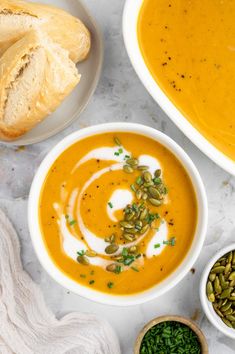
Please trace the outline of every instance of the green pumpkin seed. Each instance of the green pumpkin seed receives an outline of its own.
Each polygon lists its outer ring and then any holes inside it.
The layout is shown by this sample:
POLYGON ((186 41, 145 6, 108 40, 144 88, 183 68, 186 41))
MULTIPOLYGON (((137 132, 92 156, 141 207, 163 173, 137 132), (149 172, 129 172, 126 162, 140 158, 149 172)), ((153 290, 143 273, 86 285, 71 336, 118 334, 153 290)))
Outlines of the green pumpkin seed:
POLYGON ((138 165, 138 160, 134 158, 129 158, 131 159, 127 159, 126 162, 128 164, 133 167, 138 165))
POLYGON ((114 141, 116 145, 121 146, 121 144, 120 140, 116 137, 114 137, 114 141))
POLYGON ((233 256, 233 252, 232 251, 228 254, 227 258, 227 262, 230 263, 232 262, 233 256))
POLYGON ((211 302, 214 302, 215 301, 215 297, 214 293, 212 293, 208 296, 208 300, 211 302))
POLYGON ((221 311, 224 312, 230 309, 232 304, 232 302, 228 301, 225 305, 220 308, 221 311))
POLYGON ((230 321, 235 321, 235 316, 231 315, 226 316, 226 320, 227 319, 230 321))
POLYGON ((223 290, 227 288, 228 288, 229 284, 229 282, 225 281, 224 275, 221 273, 219 275, 220 284, 223 290))
POLYGON ((161 196, 158 189, 154 187, 149 187, 148 190, 152 198, 156 199, 160 199, 161 196))
POLYGON ((124 239, 128 240, 129 241, 133 241, 133 235, 132 234, 124 233, 123 235, 124 239))
POLYGON ((224 306, 228 301, 227 297, 226 299, 223 300, 225 301, 222 301, 222 306, 224 306))
POLYGON ((221 318, 224 323, 228 326, 232 328, 233 327, 231 323, 228 319, 224 318, 221 318))
POLYGON ((78 262, 83 265, 89 265, 90 263, 87 257, 83 256, 78 256, 77 259, 78 262))
POLYGON ((147 200, 148 198, 148 194, 146 193, 144 193, 142 197, 143 200, 147 200))
POLYGON ((146 192, 148 189, 148 188, 154 185, 155 184, 151 181, 149 182, 145 182, 143 186, 146 188, 147 188, 146 192))
POLYGON ((224 313, 225 316, 230 315, 233 313, 233 309, 231 308, 226 311, 224 313))
POLYGON ((159 206, 162 205, 162 201, 152 198, 149 198, 149 202, 153 205, 155 206, 159 206))
POLYGON ((144 171, 143 173, 143 177, 145 181, 145 182, 149 182, 152 181, 152 176, 150 172, 148 171, 144 171))
POLYGON ((97 255, 97 253, 95 251, 91 250, 86 250, 85 255, 88 257, 96 257, 97 255))
POLYGON ((105 248, 105 252, 108 254, 112 254, 116 252, 119 248, 119 247, 118 245, 113 243, 114 244, 111 244, 105 248))
POLYGON ((213 287, 211 281, 208 281, 206 287, 206 291, 208 296, 213 293, 213 287))
POLYGON ((133 219, 135 215, 135 212, 131 212, 131 213, 125 215, 125 220, 129 221, 133 219))
POLYGON ((124 229, 125 233, 128 233, 134 235, 139 231, 134 228, 132 229, 126 229, 128 228, 124 229))
POLYGON ((229 297, 231 292, 232 292, 232 288, 228 288, 224 290, 223 290, 220 296, 221 299, 224 299, 229 297))
POLYGON ((230 271, 231 267, 231 263, 228 263, 225 267, 224 274, 227 275, 230 271))
POLYGON ((140 214, 139 219, 142 220, 143 220, 147 217, 148 211, 145 207, 145 210, 144 208, 140 214))
POLYGON ((217 262, 213 265, 212 269, 215 267, 222 265, 219 263, 221 262, 217 262))
POLYGON ((215 306, 214 307, 214 303, 213 305, 214 309, 217 314, 222 318, 224 317, 223 313, 215 306))
POLYGON ((130 254, 131 253, 135 253, 137 250, 137 246, 131 246, 129 249, 130 254))
POLYGON ((157 169, 154 173, 154 176, 158 178, 159 176, 160 178, 161 173, 161 169, 157 169))
POLYGON ((136 197, 139 201, 140 200, 143 194, 141 190, 140 189, 136 191, 136 197))
POLYGON ((138 170, 143 171, 148 170, 149 167, 144 165, 139 165, 137 168, 138 170))
POLYGON ((148 231, 149 227, 149 225, 147 224, 144 226, 143 227, 140 231, 140 234, 143 234, 148 231))
POLYGON ((231 280, 235 280, 235 271, 230 274, 228 279, 231 280))
POLYGON ((210 274, 209 276, 209 280, 213 282, 215 280, 216 274, 210 274))
POLYGON ((235 251, 233 251, 232 265, 235 265, 235 251))
POLYGON ((130 229, 134 228, 134 224, 126 221, 120 221, 120 225, 125 228, 128 229, 130 229))
POLYGON ((211 272, 212 274, 214 273, 218 274, 216 273, 223 273, 225 269, 225 267, 223 266, 218 266, 213 268, 212 268, 211 272))
POLYGON ((106 268, 107 271, 112 272, 116 272, 118 265, 120 268, 120 265, 115 263, 111 263, 113 264, 109 264, 106 268))
POLYGON ((130 166, 128 165, 124 165, 123 168, 124 172, 129 173, 129 174, 133 173, 134 169, 130 166))
POLYGON ((214 288, 217 294, 221 294, 222 292, 222 288, 220 284, 218 276, 216 276, 214 283, 214 288))

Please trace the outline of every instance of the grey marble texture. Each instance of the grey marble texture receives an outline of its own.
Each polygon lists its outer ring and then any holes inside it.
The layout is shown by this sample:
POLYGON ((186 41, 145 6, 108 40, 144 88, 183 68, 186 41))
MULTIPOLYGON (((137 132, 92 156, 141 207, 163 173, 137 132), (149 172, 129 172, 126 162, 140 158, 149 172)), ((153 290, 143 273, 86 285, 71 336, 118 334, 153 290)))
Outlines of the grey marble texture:
POLYGON ((198 289, 200 276, 207 259, 222 247, 235 240, 235 179, 218 167, 197 149, 176 127, 161 110, 146 91, 133 70, 126 53, 123 42, 121 25, 124 0, 85 0, 87 5, 99 23, 104 35, 105 45, 105 60, 101 79, 97 89, 90 103, 77 122, 61 134, 36 145, 27 147, 23 151, 13 147, 6 147, 0 144, 0 207, 5 210, 13 222, 18 232, 22 247, 22 258, 25 268, 40 286, 45 296, 47 304, 55 313, 59 317, 70 311, 92 312, 106 318, 116 330, 120 339, 123 354, 131 354, 135 339, 138 332, 145 323, 154 317, 166 314, 179 314, 196 319, 207 337, 211 354, 231 354, 235 352, 235 342, 218 332, 207 320, 200 306, 198 289), (162 297, 143 305, 126 308, 119 308, 101 305, 92 302, 70 293, 53 281, 41 267, 32 248, 27 225, 27 199, 32 179, 39 163, 50 149, 64 136, 77 129, 94 124, 113 121, 125 121, 142 123, 163 131, 181 145, 190 156, 198 168, 206 187, 209 204, 209 224, 206 241, 201 254, 195 265, 195 273, 190 272, 179 285, 162 297))

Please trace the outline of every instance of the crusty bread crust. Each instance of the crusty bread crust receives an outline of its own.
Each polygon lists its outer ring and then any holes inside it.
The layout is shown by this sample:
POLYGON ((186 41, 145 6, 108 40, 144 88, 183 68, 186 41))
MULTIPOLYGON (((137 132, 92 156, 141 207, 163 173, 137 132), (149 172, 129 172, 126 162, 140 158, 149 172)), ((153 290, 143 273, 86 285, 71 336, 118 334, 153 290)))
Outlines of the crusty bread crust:
POLYGON ((19 0, 0 0, 0 55, 5 52, 5 50, 25 35, 30 30, 40 28, 57 43, 63 48, 69 51, 70 59, 76 63, 85 59, 89 52, 91 43, 90 34, 88 30, 82 22, 77 18, 69 14, 64 10, 51 6, 36 3, 32 3, 19 0))
POLYGON ((70 93, 80 80, 80 76, 77 71, 75 64, 68 58, 68 52, 53 42, 43 32, 32 30, 9 48, 7 50, 0 59, 0 138, 7 140, 12 140, 22 135, 32 128, 58 107, 66 96, 70 93))

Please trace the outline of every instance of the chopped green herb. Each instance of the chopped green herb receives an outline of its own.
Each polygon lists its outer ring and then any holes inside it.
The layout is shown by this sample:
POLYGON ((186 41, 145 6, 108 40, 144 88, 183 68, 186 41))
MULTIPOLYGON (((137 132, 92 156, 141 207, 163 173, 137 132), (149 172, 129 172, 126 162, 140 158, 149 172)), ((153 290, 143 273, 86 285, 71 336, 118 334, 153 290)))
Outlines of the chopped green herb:
POLYGON ((122 256, 124 257, 128 256, 128 249, 124 247, 122 251, 122 256))
POLYGON ((122 267, 119 265, 117 265, 115 269, 114 273, 119 274, 122 272, 122 267))
POLYGON ((125 158, 125 160, 130 158, 130 155, 125 155, 124 160, 125 158))
POLYGON ((146 222, 147 220, 148 224, 151 224, 155 219, 159 219, 160 217, 158 213, 154 214, 149 213, 146 218, 146 222))
POLYGON ((119 154, 122 154, 123 153, 123 149, 121 148, 119 148, 118 151, 119 154))
POLYGON ((175 237, 171 237, 171 239, 164 241, 163 240, 163 244, 173 246, 175 246, 176 242, 176 238, 175 237))
POLYGON ((69 223, 70 226, 72 226, 76 224, 77 223, 76 220, 71 220, 69 223))
POLYGON ((160 243, 158 243, 154 245, 154 247, 155 249, 160 247, 160 243))
POLYGON ((136 272, 140 272, 139 271, 136 267, 132 266, 131 269, 136 272))
POLYGON ((114 152, 115 157, 116 156, 119 156, 119 153, 118 152, 114 152))
POLYGON ((184 324, 174 321, 167 321, 158 324, 150 328, 146 333, 141 343, 140 350, 140 354, 156 353, 183 354, 202 354, 202 349, 200 343, 196 334, 193 330, 184 324))
POLYGON ((77 251, 77 253, 80 257, 81 256, 85 255, 85 251, 83 250, 79 250, 81 251, 77 251))
POLYGON ((112 208, 113 208, 113 204, 110 202, 108 202, 109 207, 112 208))
POLYGON ((109 287, 107 288, 111 288, 109 289, 113 288, 114 284, 113 282, 108 282, 107 286, 109 287))
POLYGON ((94 280, 90 280, 89 283, 91 285, 95 283, 95 281, 94 280))

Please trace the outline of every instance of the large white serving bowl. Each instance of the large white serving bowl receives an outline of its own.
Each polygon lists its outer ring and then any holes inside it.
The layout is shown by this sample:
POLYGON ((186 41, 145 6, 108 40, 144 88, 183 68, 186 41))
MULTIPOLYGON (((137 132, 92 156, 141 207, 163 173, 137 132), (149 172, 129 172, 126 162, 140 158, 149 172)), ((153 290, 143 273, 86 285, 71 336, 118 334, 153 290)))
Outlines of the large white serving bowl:
POLYGON ((206 234, 208 213, 207 208, 207 200, 205 190, 200 176, 195 166, 189 157, 179 145, 166 135, 152 128, 143 125, 128 123, 109 123, 89 127, 80 130, 66 137, 60 142, 50 151, 41 164, 34 178, 30 191, 28 209, 28 222, 31 237, 35 251, 42 265, 51 276, 55 280, 64 287, 75 293, 91 300, 106 304, 123 306, 139 304, 153 299, 163 294, 177 284, 187 273, 191 269, 201 250, 206 234), (39 222, 39 203, 41 190, 49 170, 56 159, 62 153, 71 145, 80 140, 93 135, 108 132, 128 132, 140 134, 146 136, 155 140, 164 146, 173 153, 182 164, 187 172, 192 182, 196 195, 198 207, 198 219, 195 234, 192 244, 188 253, 181 263, 170 276, 160 283, 146 291, 131 295, 118 296, 100 292, 81 285, 70 278, 58 269, 48 253, 43 240, 39 222))
POLYGON ((235 176, 235 162, 225 155, 213 145, 196 129, 192 125, 186 118, 177 108, 162 90, 152 76, 145 63, 138 43, 137 28, 137 23, 140 10, 144 0, 126 0, 123 15, 123 32, 124 40, 128 55, 135 70, 145 87, 159 105, 184 134, 204 153, 212 160, 222 168, 235 176))

